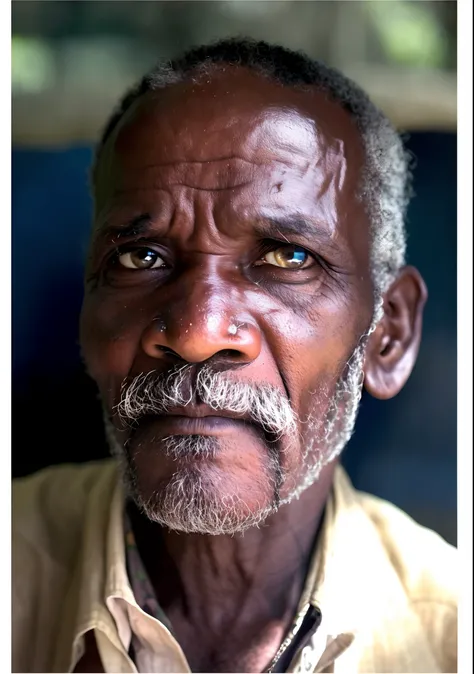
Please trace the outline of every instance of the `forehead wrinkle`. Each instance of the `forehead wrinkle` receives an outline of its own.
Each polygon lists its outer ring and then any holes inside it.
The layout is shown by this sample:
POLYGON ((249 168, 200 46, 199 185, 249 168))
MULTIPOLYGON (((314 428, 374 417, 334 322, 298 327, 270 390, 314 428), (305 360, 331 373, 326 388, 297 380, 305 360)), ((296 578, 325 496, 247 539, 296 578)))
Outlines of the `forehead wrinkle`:
MULTIPOLYGON (((266 110, 254 119, 249 130, 242 137, 234 138, 240 145, 240 151, 202 159, 194 158, 167 160, 166 151, 162 161, 156 161, 149 157, 154 147, 140 138, 138 151, 146 162, 130 164, 129 154, 118 151, 116 156, 123 169, 121 184, 115 192, 121 194, 137 189, 147 189, 148 173, 155 172, 150 187, 161 189, 179 185, 200 190, 214 189, 218 190, 249 185, 261 167, 280 165, 283 175, 288 167, 294 174, 304 178, 311 170, 317 174, 335 170, 339 174, 336 186, 341 187, 343 172, 339 171, 340 157, 344 155, 344 142, 330 134, 314 120, 296 110, 266 110), (136 184, 138 172, 140 184, 136 184)), ((192 145, 201 152, 207 144, 195 135, 192 145)), ((172 151, 179 151, 178 137, 172 151)), ((228 137, 229 130, 225 128, 219 130, 228 137)), ((193 152, 193 148, 188 146, 187 151, 193 152)))
POLYGON ((120 183, 116 188, 117 192, 140 190, 145 188, 166 189, 173 186, 181 186, 201 190, 219 190, 240 187, 250 183, 257 177, 259 164, 235 157, 226 159, 199 161, 158 162, 149 165, 133 166, 124 165, 124 171, 120 183))
POLYGON ((222 192, 236 190, 240 188, 246 187, 252 184, 252 181, 246 181, 232 186, 216 187, 201 187, 192 185, 182 182, 167 182, 166 187, 156 183, 154 185, 145 187, 135 187, 127 189, 118 189, 114 191, 112 196, 120 196, 136 192, 159 191, 166 191, 167 187, 183 187, 192 190, 211 193, 216 192, 222 192))
MULTIPOLYGON (((195 166, 217 164, 221 163, 228 164, 234 160, 244 165, 246 164, 251 168, 268 166, 274 163, 280 163, 290 168, 297 168, 296 163, 274 156, 264 161, 250 160, 236 155, 228 158, 221 158, 201 160, 188 160, 168 162, 156 162, 148 164, 140 164, 136 166, 131 166, 126 170, 148 170, 164 168, 174 168, 179 169, 188 166, 194 167, 195 166)), ((292 152, 293 155, 300 155, 302 159, 305 156, 295 148, 292 152)), ((304 169, 311 164, 306 160, 304 164, 304 169)))
POLYGON ((237 161, 246 164, 260 165, 259 162, 250 161, 236 154, 220 157, 220 156, 207 159, 197 160, 190 159, 169 161, 154 162, 149 164, 138 164, 135 166, 131 165, 129 168, 132 170, 144 170, 165 167, 178 167, 188 165, 199 165, 212 163, 216 164, 224 162, 228 162, 237 161))
MULTIPOLYGON (((267 110, 254 121, 253 129, 241 138, 240 152, 226 154, 209 159, 197 159, 166 161, 166 152, 163 161, 128 165, 128 155, 124 158, 121 184, 115 191, 114 196, 138 192, 142 193, 163 190, 169 193, 178 187, 205 193, 222 192, 224 201, 233 193, 240 199, 241 188, 248 187, 257 179, 271 178, 268 195, 289 194, 298 188, 298 181, 303 179, 306 184, 304 200, 311 199, 305 209, 310 216, 316 216, 326 224, 332 236, 336 234, 336 226, 339 218, 341 191, 346 192, 348 171, 345 142, 327 132, 318 122, 292 110, 273 114, 267 110), (239 174, 250 172, 250 180, 239 174), (147 185, 150 176, 153 184, 147 185), (194 180, 189 181, 189 173, 194 180)), ((141 148, 150 157, 151 148, 140 141, 141 148)))
POLYGON ((196 192, 192 204, 188 202, 188 211, 176 212, 176 217, 170 227, 174 229, 178 238, 184 238, 198 251, 221 255, 226 255, 244 242, 247 244, 255 238, 255 231, 252 218, 241 217, 237 213, 230 217, 221 208, 222 204, 220 195, 214 199, 209 199, 201 192, 196 192))

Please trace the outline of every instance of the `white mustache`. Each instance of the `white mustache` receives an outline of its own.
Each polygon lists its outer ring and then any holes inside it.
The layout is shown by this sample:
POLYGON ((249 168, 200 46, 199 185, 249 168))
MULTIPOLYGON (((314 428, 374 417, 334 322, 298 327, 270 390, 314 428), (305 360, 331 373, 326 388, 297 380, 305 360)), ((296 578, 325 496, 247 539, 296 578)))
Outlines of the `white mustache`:
POLYGON ((192 372, 194 366, 188 365, 165 374, 159 374, 155 371, 139 375, 130 382, 125 381, 122 387, 121 398, 115 409, 118 416, 123 422, 134 421, 148 414, 162 414, 180 407, 185 407, 197 400, 213 409, 245 416, 258 425, 265 431, 279 437, 284 434, 297 432, 297 419, 288 399, 278 388, 270 384, 256 385, 234 380, 226 372, 214 372, 207 366, 200 369, 193 381, 192 372))

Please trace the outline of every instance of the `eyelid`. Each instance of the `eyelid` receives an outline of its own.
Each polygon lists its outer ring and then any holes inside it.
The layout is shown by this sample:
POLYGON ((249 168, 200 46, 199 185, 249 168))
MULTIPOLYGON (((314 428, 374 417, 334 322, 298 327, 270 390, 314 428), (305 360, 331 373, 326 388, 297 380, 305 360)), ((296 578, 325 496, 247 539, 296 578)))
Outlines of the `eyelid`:
POLYGON ((162 249, 162 246, 156 241, 152 240, 148 237, 144 236, 139 236, 131 234, 126 236, 121 236, 116 234, 106 238, 103 244, 103 249, 105 256, 109 256, 111 254, 115 254, 118 250, 126 252, 130 249, 144 247, 149 247, 153 249, 157 248, 162 249))
POLYGON ((324 262, 320 255, 305 246, 295 242, 286 240, 271 239, 267 239, 260 242, 260 244, 258 252, 259 258, 272 251, 278 250, 279 248, 286 247, 291 247, 298 248, 302 250, 311 257, 317 262, 319 261, 324 262))
POLYGON ((147 248, 161 255, 166 255, 163 246, 158 243, 145 238, 140 238, 136 239, 119 243, 115 241, 114 250, 119 252, 121 254, 135 250, 147 248))

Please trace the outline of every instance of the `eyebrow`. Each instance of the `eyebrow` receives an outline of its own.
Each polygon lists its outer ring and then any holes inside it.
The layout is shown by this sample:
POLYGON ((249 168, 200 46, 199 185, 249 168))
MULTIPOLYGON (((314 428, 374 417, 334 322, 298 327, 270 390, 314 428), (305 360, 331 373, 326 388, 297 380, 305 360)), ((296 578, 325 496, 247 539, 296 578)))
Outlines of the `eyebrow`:
MULTIPOLYGON (((272 238, 302 236, 310 240, 317 240, 332 248, 337 247, 327 228, 298 214, 281 217, 265 217, 257 220, 255 227, 257 234, 263 238, 272 238)), ((143 213, 125 224, 116 226, 106 225, 97 232, 97 238, 109 237, 113 239, 136 237, 148 233, 153 220, 149 213, 143 213)))
POLYGON ((285 237, 302 236, 310 240, 317 240, 322 242, 331 247, 336 247, 336 244, 331 235, 327 227, 312 221, 298 214, 282 217, 265 217, 257 222, 256 229, 260 236, 270 238, 276 237, 278 235, 285 237))
POLYGON ((149 230, 152 220, 151 215, 147 213, 137 216, 125 224, 116 226, 105 223, 97 232, 97 238, 106 238, 117 239, 138 236, 144 234, 149 230))

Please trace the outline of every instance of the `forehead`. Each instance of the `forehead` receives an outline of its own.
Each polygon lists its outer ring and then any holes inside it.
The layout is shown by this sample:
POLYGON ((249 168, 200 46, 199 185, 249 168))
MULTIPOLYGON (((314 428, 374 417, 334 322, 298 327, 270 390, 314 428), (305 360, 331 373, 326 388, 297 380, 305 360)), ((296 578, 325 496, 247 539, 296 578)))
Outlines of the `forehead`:
POLYGON ((224 161, 219 171, 226 171, 225 160, 235 158, 240 169, 253 177, 258 169, 276 163, 284 164, 302 174, 319 167, 320 172, 335 169, 337 164, 345 164, 351 173, 358 174, 363 163, 363 152, 358 131, 349 114, 322 92, 309 88, 303 91, 272 82, 247 70, 233 67, 219 71, 208 77, 201 76, 197 81, 187 81, 141 97, 127 112, 106 144, 103 154, 107 156, 108 171, 106 175, 109 179, 147 166, 224 161))
POLYGON ((189 209, 189 203, 207 199, 208 205, 201 208, 218 209, 223 217, 243 214, 278 215, 297 211, 327 228, 329 235, 353 240, 363 250, 368 243, 366 230, 360 240, 360 226, 367 230, 367 220, 363 205, 357 197, 364 156, 360 135, 354 122, 346 111, 321 91, 309 88, 304 91, 274 83, 244 69, 233 68, 193 81, 187 81, 141 97, 127 112, 107 142, 102 154, 97 174, 96 199, 98 210, 155 211, 160 209, 170 213, 177 208, 189 209))

